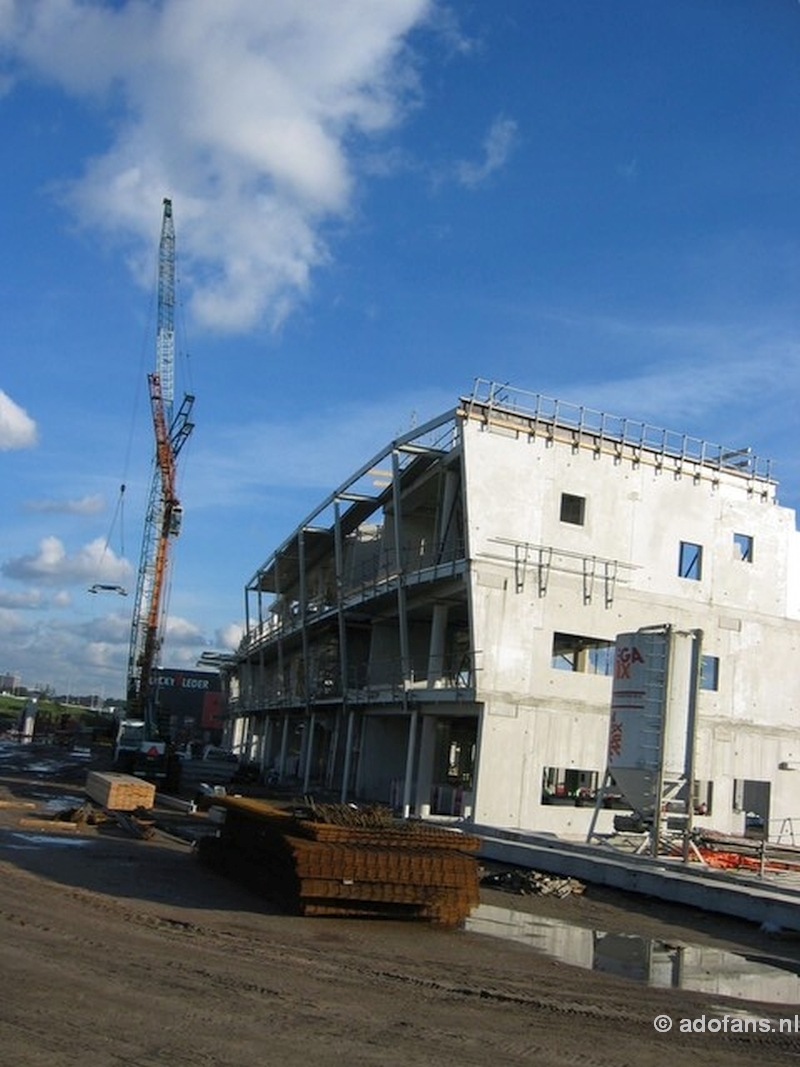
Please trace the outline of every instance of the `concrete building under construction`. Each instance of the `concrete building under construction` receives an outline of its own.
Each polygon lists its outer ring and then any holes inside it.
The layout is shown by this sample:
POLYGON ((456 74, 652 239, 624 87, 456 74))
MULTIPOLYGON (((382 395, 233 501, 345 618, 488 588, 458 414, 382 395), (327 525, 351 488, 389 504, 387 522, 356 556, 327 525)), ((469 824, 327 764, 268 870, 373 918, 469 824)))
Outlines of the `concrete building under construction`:
MULTIPOLYGON (((771 827, 794 818, 800 833, 800 682, 796 665, 800 643, 800 543, 793 511, 778 504, 769 465, 747 449, 728 449, 694 438, 481 380, 455 408, 393 441, 342 484, 270 555, 245 586, 246 630, 230 671, 230 743, 268 772, 309 792, 325 789, 343 798, 386 802, 407 815, 466 817, 477 823, 585 835, 608 764, 610 707, 617 635, 659 625, 701 635, 690 779, 696 820, 725 833, 742 833, 749 819, 771 827)), ((599 827, 610 826, 614 811, 602 810, 599 827)))

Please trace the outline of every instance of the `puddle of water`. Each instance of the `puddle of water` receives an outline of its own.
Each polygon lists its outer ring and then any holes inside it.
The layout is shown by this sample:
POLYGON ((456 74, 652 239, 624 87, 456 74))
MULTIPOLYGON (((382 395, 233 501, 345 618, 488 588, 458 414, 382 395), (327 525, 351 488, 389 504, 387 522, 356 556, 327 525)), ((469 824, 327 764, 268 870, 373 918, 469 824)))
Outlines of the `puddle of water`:
POLYGON ((48 775, 60 772, 64 766, 62 762, 53 760, 43 760, 43 761, 27 763, 24 769, 28 772, 39 775, 48 775))
POLYGON ((70 810, 81 806, 85 801, 85 797, 65 795, 49 798, 43 806, 46 811, 50 813, 65 810, 70 810))
POLYGON ((551 958, 600 973, 618 975, 653 987, 681 989, 751 1001, 796 1004, 800 999, 800 966, 776 961, 772 964, 715 948, 686 944, 675 945, 631 935, 610 934, 492 905, 479 905, 465 922, 466 930, 529 945, 551 958))
POLYGON ((53 846, 72 847, 85 847, 91 845, 92 841, 87 838, 80 838, 42 834, 11 832, 10 837, 14 840, 5 846, 13 850, 30 850, 53 846))

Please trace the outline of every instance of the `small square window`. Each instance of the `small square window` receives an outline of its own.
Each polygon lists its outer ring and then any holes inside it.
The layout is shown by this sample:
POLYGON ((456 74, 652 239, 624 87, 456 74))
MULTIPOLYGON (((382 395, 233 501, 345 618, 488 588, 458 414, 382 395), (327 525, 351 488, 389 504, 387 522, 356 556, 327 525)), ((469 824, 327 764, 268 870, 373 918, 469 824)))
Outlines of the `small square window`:
POLYGON ((702 575, 702 546, 698 544, 687 542, 681 542, 680 546, 678 575, 683 578, 699 581, 702 575))
POLYGON ((751 563, 753 560, 753 537, 749 535, 738 533, 734 533, 733 537, 735 558, 743 562, 751 563))
POLYGON ((576 525, 584 525, 585 515, 585 498, 567 493, 562 493, 561 498, 560 517, 560 521, 576 525))
POLYGON ((706 690, 717 691, 719 686, 719 657, 708 655, 703 655, 701 659, 700 689, 706 690))

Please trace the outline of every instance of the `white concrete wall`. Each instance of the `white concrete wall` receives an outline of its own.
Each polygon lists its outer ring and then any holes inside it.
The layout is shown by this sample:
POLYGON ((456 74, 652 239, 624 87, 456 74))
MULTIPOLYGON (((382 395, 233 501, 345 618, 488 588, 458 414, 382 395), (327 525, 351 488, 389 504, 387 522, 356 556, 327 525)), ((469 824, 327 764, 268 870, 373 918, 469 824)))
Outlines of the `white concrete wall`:
POLYGON ((619 632, 666 623, 681 629, 703 629, 703 653, 720 657, 719 691, 700 691, 697 778, 715 781, 714 809, 708 823, 728 833, 742 829, 742 815, 731 810, 734 778, 766 779, 772 783, 771 813, 774 820, 793 815, 800 828, 800 771, 778 771, 780 762, 800 761, 800 676, 795 666, 800 648, 800 566, 794 513, 775 504, 773 490, 750 492, 745 480, 721 471, 718 484, 591 452, 564 444, 482 429, 474 420, 464 424, 464 462, 474 646, 478 652, 477 700, 484 705, 475 811, 476 822, 580 834, 589 823, 587 810, 540 804, 542 772, 546 766, 604 770, 612 679, 551 668, 554 631, 613 640, 619 632), (614 559, 620 564, 609 603, 600 569, 587 602, 583 559, 614 559), (530 548, 524 573, 508 541, 554 549, 545 595, 539 595, 538 550, 530 548), (680 541, 703 545, 703 579, 695 581, 677 575, 680 541), (585 523, 579 526, 559 521, 562 492, 586 498, 585 523), (736 558, 733 533, 753 536, 753 563, 736 558))
POLYGON ((787 602, 785 606, 785 610, 788 617, 796 620, 800 618, 800 532, 795 532, 791 543, 787 573, 787 602))

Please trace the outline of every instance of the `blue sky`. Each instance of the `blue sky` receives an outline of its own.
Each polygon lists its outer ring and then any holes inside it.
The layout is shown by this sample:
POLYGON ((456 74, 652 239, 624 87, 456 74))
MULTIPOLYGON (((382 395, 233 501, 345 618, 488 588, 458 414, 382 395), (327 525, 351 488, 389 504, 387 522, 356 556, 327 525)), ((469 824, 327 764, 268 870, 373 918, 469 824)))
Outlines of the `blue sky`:
POLYGON ((0 671, 63 692, 123 695, 133 597, 87 593, 95 581, 135 586, 152 449, 146 375, 155 365, 155 284, 162 197, 173 198, 178 260, 178 389, 194 393, 196 430, 182 455, 183 532, 176 544, 163 665, 190 667, 205 649, 230 650, 242 630, 245 581, 320 500, 395 436, 452 406, 481 376, 772 457, 783 505, 800 503, 799 337, 800 5, 794 0, 275 0, 0 0, 0 216, 2 220, 0 406, 0 671))

